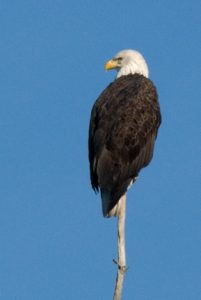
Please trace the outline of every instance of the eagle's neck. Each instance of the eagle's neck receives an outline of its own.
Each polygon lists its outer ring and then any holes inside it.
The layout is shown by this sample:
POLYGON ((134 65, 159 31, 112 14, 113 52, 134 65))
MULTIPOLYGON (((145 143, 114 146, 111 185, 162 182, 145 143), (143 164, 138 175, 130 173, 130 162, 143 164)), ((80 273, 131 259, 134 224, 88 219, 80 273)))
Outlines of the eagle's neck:
POLYGON ((119 77, 131 74, 136 74, 136 73, 144 76, 148 78, 149 73, 148 68, 146 64, 146 63, 137 64, 136 62, 132 61, 125 65, 120 68, 117 73, 117 77, 115 78, 119 78, 119 77))

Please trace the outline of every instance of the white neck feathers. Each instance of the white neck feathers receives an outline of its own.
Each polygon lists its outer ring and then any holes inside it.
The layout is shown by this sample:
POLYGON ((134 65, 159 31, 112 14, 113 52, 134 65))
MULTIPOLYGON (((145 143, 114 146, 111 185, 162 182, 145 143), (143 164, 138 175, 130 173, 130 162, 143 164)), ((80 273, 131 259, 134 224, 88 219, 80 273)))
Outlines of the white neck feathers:
POLYGON ((134 61, 131 61, 127 64, 126 64, 119 69, 117 73, 117 78, 121 77, 122 76, 132 74, 136 74, 136 73, 144 76, 148 78, 149 73, 148 68, 145 62, 140 62, 142 63, 138 64, 134 61))

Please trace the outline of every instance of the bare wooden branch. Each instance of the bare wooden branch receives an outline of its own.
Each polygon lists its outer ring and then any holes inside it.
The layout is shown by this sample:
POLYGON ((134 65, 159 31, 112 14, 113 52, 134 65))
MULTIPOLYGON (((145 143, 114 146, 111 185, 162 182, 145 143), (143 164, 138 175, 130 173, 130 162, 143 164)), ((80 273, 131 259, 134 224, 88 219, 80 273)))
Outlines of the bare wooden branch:
POLYGON ((123 195, 121 199, 120 198, 121 204, 121 206, 119 211, 118 220, 118 262, 114 261, 118 265, 118 269, 117 273, 115 291, 113 300, 121 300, 121 296, 123 287, 124 276, 127 269, 126 266, 126 260, 125 241, 125 227, 126 207, 126 195, 123 195))

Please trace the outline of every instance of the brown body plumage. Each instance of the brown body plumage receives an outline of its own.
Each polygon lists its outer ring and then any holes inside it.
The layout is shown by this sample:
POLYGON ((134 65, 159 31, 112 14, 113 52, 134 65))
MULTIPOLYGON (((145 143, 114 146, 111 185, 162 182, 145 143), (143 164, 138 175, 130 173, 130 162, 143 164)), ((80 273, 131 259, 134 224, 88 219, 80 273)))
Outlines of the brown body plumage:
POLYGON ((143 167, 147 166, 152 158, 154 145, 161 119, 160 111, 156 89, 151 80, 139 74, 129 74, 118 78, 105 89, 94 104, 91 114, 89 133, 89 154, 91 183, 94 190, 97 191, 100 189, 103 202, 103 212, 104 216, 110 216, 109 213, 118 202, 122 195, 126 192, 129 185, 134 182, 139 172, 143 167))

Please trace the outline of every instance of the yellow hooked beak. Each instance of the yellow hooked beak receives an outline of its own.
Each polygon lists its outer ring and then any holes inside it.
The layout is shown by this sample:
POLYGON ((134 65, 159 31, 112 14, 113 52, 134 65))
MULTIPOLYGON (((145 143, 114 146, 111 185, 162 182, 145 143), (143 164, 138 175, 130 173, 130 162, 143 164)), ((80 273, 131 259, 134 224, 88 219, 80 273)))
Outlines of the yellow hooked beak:
POLYGON ((104 67, 106 69, 104 70, 109 70, 117 68, 117 61, 115 61, 112 59, 108 61, 107 61, 104 67))

